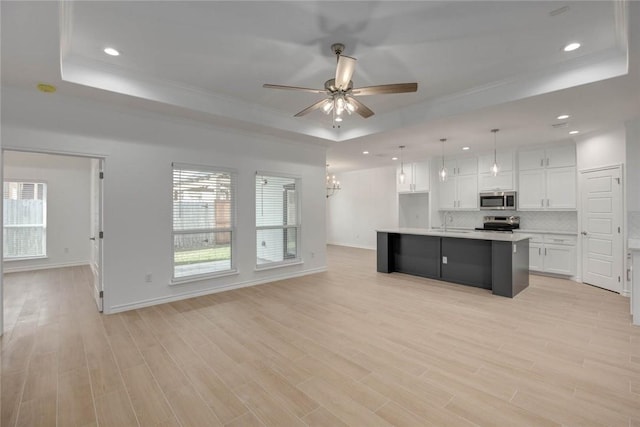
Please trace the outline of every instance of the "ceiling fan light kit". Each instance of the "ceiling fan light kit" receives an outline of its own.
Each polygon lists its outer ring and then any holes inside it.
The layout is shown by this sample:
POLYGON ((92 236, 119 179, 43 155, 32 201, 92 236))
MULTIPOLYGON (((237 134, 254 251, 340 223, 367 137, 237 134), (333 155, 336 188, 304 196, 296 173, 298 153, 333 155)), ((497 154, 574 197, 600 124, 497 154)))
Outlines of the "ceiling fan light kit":
POLYGON ((326 114, 333 114, 333 128, 340 128, 339 124, 342 120, 345 112, 349 115, 355 112, 365 119, 374 116, 374 112, 354 97, 383 94, 417 92, 417 83, 403 83, 380 85, 358 88, 354 88, 352 79, 357 59, 342 54, 345 48, 344 44, 336 43, 331 46, 331 49, 336 56, 337 62, 335 77, 326 81, 323 89, 318 89, 272 84, 263 84, 264 88, 291 90, 323 94, 329 96, 315 103, 294 115, 294 117, 300 117, 320 108, 326 114))

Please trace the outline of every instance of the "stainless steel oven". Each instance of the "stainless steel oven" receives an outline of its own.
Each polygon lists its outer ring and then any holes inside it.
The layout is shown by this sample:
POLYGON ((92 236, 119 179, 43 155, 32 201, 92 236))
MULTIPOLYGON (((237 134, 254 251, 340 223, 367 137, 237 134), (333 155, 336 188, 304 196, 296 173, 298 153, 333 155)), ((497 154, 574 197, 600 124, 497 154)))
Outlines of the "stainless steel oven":
POLYGON ((479 194, 479 205, 481 210, 516 210, 517 202, 517 195, 515 191, 506 191, 504 192, 484 192, 479 194))

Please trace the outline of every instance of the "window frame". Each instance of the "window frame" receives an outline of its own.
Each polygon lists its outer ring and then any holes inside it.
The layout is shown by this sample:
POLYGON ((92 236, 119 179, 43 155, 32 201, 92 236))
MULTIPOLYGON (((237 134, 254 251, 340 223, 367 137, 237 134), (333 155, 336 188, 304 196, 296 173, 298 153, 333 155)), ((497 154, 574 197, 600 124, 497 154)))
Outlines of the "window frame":
POLYGON ((303 264, 302 253, 302 211, 301 207, 302 191, 302 176, 278 172, 260 171, 256 171, 253 184, 254 192, 253 196, 254 206, 254 249, 255 271, 260 271, 296 265, 303 264), (296 225, 268 226, 257 226, 257 214, 258 210, 257 201, 257 180, 259 176, 281 178, 293 179, 296 187, 296 225), (271 230, 269 229, 283 230, 283 240, 287 229, 296 229, 296 256, 288 259, 283 254, 283 260, 269 263, 258 264, 258 255, 257 251, 258 239, 258 231, 263 230, 271 230))
POLYGON ((171 219, 170 245, 171 259, 171 278, 170 285, 177 285, 209 279, 239 274, 236 264, 237 254, 237 213, 238 183, 238 174, 236 169, 207 165, 203 165, 187 163, 173 162, 171 165, 171 183, 170 187, 171 219), (231 210, 230 219, 231 227, 217 228, 203 228, 177 232, 174 228, 174 170, 185 170, 199 172, 212 172, 229 174, 231 181, 231 210), (219 232, 230 232, 230 268, 225 270, 176 277, 175 248, 175 236, 183 234, 212 233, 219 232))
MULTIPOLYGON (((41 183, 43 186, 43 210, 42 214, 43 220, 42 226, 43 232, 42 242, 43 254, 30 256, 7 256, 3 249, 3 262, 35 260, 48 258, 48 199, 48 182, 45 180, 25 179, 9 178, 3 180, 3 199, 4 197, 4 185, 9 183, 32 184, 36 185, 41 183)), ((5 224, 6 218, 3 213, 3 234, 7 225, 5 224)))

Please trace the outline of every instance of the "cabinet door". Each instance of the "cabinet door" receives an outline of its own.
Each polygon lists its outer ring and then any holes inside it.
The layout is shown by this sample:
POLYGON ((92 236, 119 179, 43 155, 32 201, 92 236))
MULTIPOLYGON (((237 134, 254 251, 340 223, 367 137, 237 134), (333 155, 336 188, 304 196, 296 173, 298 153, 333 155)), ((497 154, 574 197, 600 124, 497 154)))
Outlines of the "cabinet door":
POLYGON ((558 274, 569 275, 575 275, 575 264, 576 254, 575 246, 553 245, 545 244, 545 248, 544 271, 558 274))
POLYGON ((513 171, 507 171, 505 172, 499 172, 497 176, 494 176, 490 173, 483 173, 479 175, 479 191, 495 191, 512 190, 514 189, 513 180, 513 171))
POLYGON ((457 175, 476 175, 478 172, 478 161, 476 157, 471 157, 467 158, 461 158, 457 159, 457 163, 458 171, 457 175))
POLYGON ((404 193, 411 192, 412 188, 413 180, 412 168, 411 164, 404 164, 402 167, 398 166, 396 176, 396 187, 398 193, 404 193), (405 179, 403 183, 400 182, 400 177, 401 169, 404 169, 405 179))
POLYGON ((576 171, 573 166, 568 168, 555 168, 547 169, 546 174, 546 192, 547 204, 548 209, 577 209, 576 196, 576 171))
POLYGON ((537 170, 531 170, 520 172, 519 177, 518 209, 523 210, 539 210, 544 209, 546 204, 545 181, 545 172, 542 168, 537 170))
POLYGON ((439 189, 439 210, 451 210, 455 208, 457 199, 456 194, 456 178, 452 177, 443 182, 439 182, 438 191, 439 189))
MULTIPOLYGON (((498 150, 496 157, 500 172, 507 171, 513 171, 513 151, 509 150, 503 151, 498 150)), ((485 154, 479 157, 478 162, 478 172, 481 174, 490 172, 492 166, 494 162, 494 157, 493 152, 485 154)))
POLYGON ((413 191, 418 192, 428 192, 430 187, 429 162, 419 162, 412 164, 413 168, 414 186, 413 191))
POLYGON ((571 145, 564 146, 560 146, 546 149, 546 159, 545 165, 550 168, 576 166, 576 157, 575 146, 571 145))
POLYGON ((478 209, 478 179, 477 175, 464 175, 457 177, 457 181, 458 209, 478 209))
POLYGON ((520 171, 528 170, 539 169, 544 167, 546 158, 544 149, 536 149, 534 150, 530 150, 520 151, 518 154, 518 165, 520 171))
POLYGON ((529 248, 529 270, 536 271, 543 271, 543 245, 538 243, 530 243, 529 248))
MULTIPOLYGON (((452 177, 458 174, 458 167, 457 160, 455 159, 446 159, 446 157, 444 163, 449 177, 452 177)), ((442 165, 442 160, 441 158, 438 164, 438 171, 441 169, 442 165)))

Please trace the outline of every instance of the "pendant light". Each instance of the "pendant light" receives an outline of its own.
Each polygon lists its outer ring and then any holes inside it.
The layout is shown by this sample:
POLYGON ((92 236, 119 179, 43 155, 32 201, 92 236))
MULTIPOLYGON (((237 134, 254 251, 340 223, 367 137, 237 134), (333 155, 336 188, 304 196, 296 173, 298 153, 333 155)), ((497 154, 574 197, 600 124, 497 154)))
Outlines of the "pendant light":
POLYGON ((490 170, 490 171, 493 176, 497 176, 499 169, 497 162, 496 142, 497 136, 496 136, 499 129, 492 129, 491 131, 494 135, 494 161, 493 165, 490 170))
POLYGON ((444 143, 447 139, 445 138, 441 138, 443 139, 440 139, 442 146, 442 165, 439 174, 440 181, 444 182, 447 178, 447 170, 445 166, 444 153, 444 143))
POLYGON ((403 145, 399 146, 400 150, 401 170, 399 176, 398 176, 400 185, 401 184, 404 184, 406 177, 406 176, 403 169, 403 150, 405 147, 406 146, 403 145))

